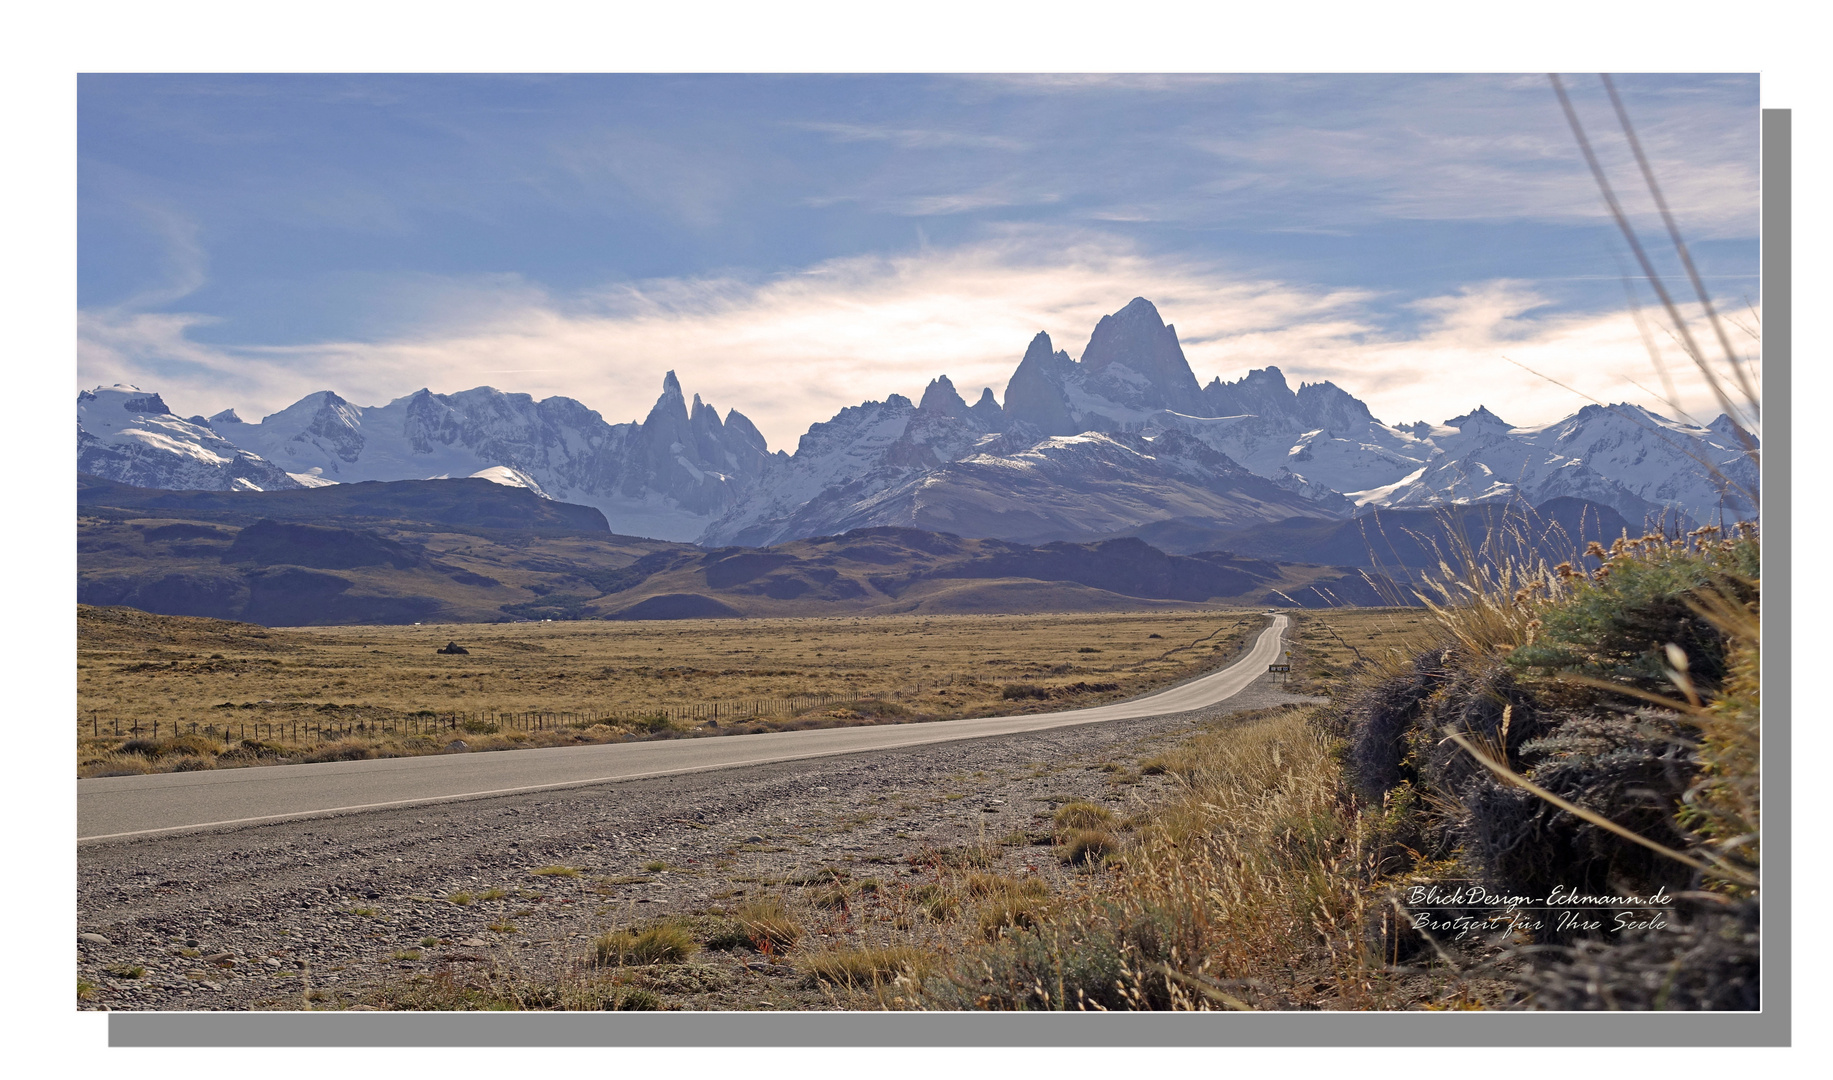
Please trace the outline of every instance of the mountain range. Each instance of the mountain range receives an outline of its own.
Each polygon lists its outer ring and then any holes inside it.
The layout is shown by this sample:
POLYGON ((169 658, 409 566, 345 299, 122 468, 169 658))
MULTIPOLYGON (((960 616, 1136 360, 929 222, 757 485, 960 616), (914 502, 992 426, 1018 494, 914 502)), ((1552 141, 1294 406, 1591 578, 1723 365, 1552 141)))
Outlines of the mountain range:
POLYGON ((1098 322, 1078 361, 1040 332, 1025 350, 999 402, 988 387, 971 406, 944 375, 932 381, 918 403, 896 394, 849 408, 808 430, 793 453, 773 452, 745 415, 687 397, 672 371, 644 420, 614 424, 573 398, 534 398, 484 387, 446 395, 424 389, 380 406, 359 406, 326 389, 251 424, 230 411, 180 418, 158 394, 118 384, 78 396, 78 472, 142 488, 271 492, 359 482, 475 477, 600 511, 613 533, 718 546, 763 546, 869 528, 896 527, 1029 544, 1093 541, 1173 528, 1233 534, 1276 522, 1336 522, 1373 510, 1580 500, 1607 507, 1635 530, 1657 515, 1682 523, 1753 517, 1759 470, 1744 444, 1756 442, 1724 415, 1707 427, 1681 423, 1635 405, 1589 406, 1554 424, 1517 428, 1482 406, 1441 423, 1383 424, 1357 397, 1328 381, 1291 387, 1277 366, 1199 385, 1172 327, 1148 300, 1140 297, 1098 322))
POLYGON ((426 481, 361 482, 271 492, 155 490, 84 476, 78 483, 78 601, 84 604, 133 607, 159 614, 235 619, 273 626, 579 619, 649 620, 687 618, 1123 610, 1215 604, 1302 606, 1390 603, 1408 594, 1382 573, 1213 552, 1171 555, 1136 538, 1030 545, 891 527, 868 528, 765 547, 705 547, 612 534, 598 510, 540 499, 532 491, 473 478, 426 481))

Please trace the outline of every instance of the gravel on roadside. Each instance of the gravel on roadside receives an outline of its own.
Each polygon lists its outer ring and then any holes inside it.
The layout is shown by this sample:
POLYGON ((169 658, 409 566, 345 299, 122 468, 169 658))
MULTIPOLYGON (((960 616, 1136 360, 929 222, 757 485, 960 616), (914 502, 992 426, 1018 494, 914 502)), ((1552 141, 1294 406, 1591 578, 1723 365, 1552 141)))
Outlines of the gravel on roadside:
MULTIPOLYGON (((1221 716, 1309 699, 1285 693, 1264 678, 1223 704, 1189 713, 851 755, 87 846, 78 849, 78 974, 91 988, 80 1008, 118 1010, 227 1010, 365 1007, 430 974, 482 972, 539 979, 580 964, 599 934, 672 916, 703 914, 761 895, 785 896, 805 914, 805 950, 872 939, 874 919, 890 920, 887 910, 810 907, 793 883, 836 867, 873 880, 880 900, 934 872, 923 853, 997 848, 1000 872, 1044 874, 1057 888, 1074 887, 1074 873, 1034 844, 1056 804, 1073 799, 1102 803, 1121 816, 1144 807, 1166 784, 1131 764, 1221 716)), ((664 1006, 709 1009, 802 1009, 846 1006, 785 958, 702 950, 690 963, 651 973, 647 985, 664 1006)))

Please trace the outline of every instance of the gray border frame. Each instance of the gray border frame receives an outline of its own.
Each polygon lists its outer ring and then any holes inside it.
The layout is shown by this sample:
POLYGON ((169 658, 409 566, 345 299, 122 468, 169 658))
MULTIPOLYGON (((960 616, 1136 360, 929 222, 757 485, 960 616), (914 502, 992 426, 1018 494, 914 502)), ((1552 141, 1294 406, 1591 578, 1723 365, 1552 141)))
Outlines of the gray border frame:
POLYGON ((786 1047, 790 1046, 1061 1047, 1128 1046, 1787 1046, 1792 1042, 1790 807, 1792 554, 1791 459, 1791 109, 1762 111, 1762 297, 1765 306, 1762 377, 1765 408, 1764 494, 1765 573, 1773 587, 1765 619, 1763 771, 1770 808, 1761 1013, 1559 1014, 1505 1013, 1216 1013, 1162 1014, 776 1013, 575 1014, 115 1013, 108 1017, 110 1047, 195 1046, 248 1047, 321 1046, 383 1047, 606 1046, 786 1047))

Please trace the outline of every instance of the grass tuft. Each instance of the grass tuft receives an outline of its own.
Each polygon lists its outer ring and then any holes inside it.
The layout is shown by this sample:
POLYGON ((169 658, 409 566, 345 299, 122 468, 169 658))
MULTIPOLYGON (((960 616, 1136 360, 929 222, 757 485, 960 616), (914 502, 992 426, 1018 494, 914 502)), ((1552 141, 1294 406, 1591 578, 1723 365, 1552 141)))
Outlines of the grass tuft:
POLYGON ((594 960, 602 966, 648 965, 683 962, 700 947, 685 928, 672 924, 660 924, 636 932, 626 931, 603 934, 594 942, 594 960))
POLYGON ((934 953, 907 945, 870 947, 839 946, 808 954, 798 961, 797 966, 811 982, 822 982, 854 988, 868 988, 885 983, 902 974, 920 975, 934 964, 934 953))
POLYGON ((732 919, 744 929, 757 951, 779 955, 792 949, 803 936, 803 928, 779 897, 759 897, 738 906, 731 914, 732 919))
POLYGON ((1108 826, 1113 821, 1113 814, 1105 807, 1085 801, 1069 802, 1058 808, 1051 819, 1054 826, 1058 831, 1095 829, 1108 826))
POLYGON ((1060 857, 1064 863, 1081 866, 1093 866, 1105 860, 1118 849, 1118 842, 1110 832, 1100 829, 1081 829, 1070 834, 1063 843, 1060 857))

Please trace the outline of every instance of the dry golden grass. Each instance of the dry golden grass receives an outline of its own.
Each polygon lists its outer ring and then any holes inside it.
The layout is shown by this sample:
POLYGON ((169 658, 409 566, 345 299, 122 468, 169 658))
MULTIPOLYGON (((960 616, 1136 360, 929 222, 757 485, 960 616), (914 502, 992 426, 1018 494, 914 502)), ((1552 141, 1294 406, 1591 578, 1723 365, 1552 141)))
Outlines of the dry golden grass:
POLYGON ((934 960, 933 954, 913 946, 891 945, 887 946, 837 946, 810 953, 798 959, 796 967, 810 979, 852 989, 870 988, 891 981, 901 974, 919 975, 930 967, 934 960))
MULTIPOLYGON (((1107 838, 1115 847, 1112 864, 1085 888, 1004 912, 988 904, 968 937, 944 949, 947 959, 905 1003, 954 1008, 1395 1008, 1410 1004, 1371 954, 1366 923, 1378 915, 1356 862, 1361 822, 1342 797, 1340 766, 1331 740, 1310 722, 1310 710, 1283 708, 1224 723, 1160 755, 1176 786, 1172 797, 1137 816, 1130 839, 1107 838)), ((1464 1001, 1463 987, 1440 987, 1440 999, 1464 1001)))
POLYGON ((1437 643, 1444 630, 1431 611, 1421 607, 1381 608, 1306 609, 1287 612, 1293 623, 1287 639, 1292 670, 1288 688, 1296 693, 1335 694, 1349 688, 1356 677, 1366 671, 1400 663, 1437 643))
MULTIPOLYGON (((581 622, 271 629, 212 620, 160 617, 124 609, 79 608, 79 755, 86 772, 168 770, 184 748, 155 746, 150 754, 117 753, 137 722, 142 739, 192 730, 282 744, 294 755, 295 727, 328 723, 349 734, 339 757, 436 752, 457 737, 474 750, 608 740, 657 732, 665 709, 678 733, 714 729, 713 706, 718 706, 717 731, 757 729, 747 714, 762 702, 764 727, 933 720, 1054 709, 1127 697, 1208 670, 1235 653, 1265 622, 1257 613, 1241 610, 1002 616, 898 616, 623 623, 581 622), (483 716, 536 713, 562 716, 562 730, 448 730, 416 740, 423 714, 483 716), (1003 689, 1019 682, 1039 687, 1046 696, 1007 699, 1003 689), (466 655, 440 655, 449 640, 470 650, 466 655)), ((262 763, 282 753, 278 745, 272 753, 247 753, 222 765, 262 763)))
POLYGON ((805 933, 800 922, 779 897, 767 896, 752 900, 740 905, 731 912, 731 918, 740 927, 756 949, 761 952, 779 954, 793 948, 805 933))
POLYGON ((665 924, 646 928, 642 930, 609 933, 599 936, 594 943, 594 959, 598 965, 640 965, 682 962, 700 947, 686 928, 665 924))

